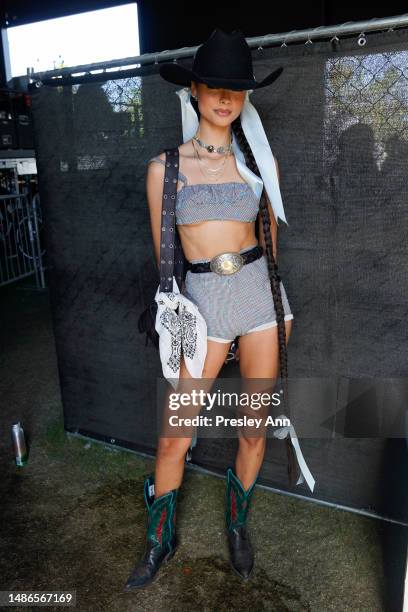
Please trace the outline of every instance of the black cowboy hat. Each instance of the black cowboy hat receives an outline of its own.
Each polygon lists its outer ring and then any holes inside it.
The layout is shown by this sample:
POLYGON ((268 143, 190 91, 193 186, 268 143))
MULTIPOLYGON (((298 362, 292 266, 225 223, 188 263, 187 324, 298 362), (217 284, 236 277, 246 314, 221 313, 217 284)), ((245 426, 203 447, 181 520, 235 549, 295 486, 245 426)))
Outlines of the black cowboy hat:
POLYGON ((283 67, 279 67, 258 83, 253 73, 252 58, 251 50, 244 36, 240 30, 235 30, 229 34, 216 27, 207 40, 196 51, 191 70, 174 62, 160 64, 159 73, 167 81, 183 86, 191 86, 191 81, 202 82, 212 87, 239 90, 257 89, 269 85, 278 78, 283 71, 283 67))

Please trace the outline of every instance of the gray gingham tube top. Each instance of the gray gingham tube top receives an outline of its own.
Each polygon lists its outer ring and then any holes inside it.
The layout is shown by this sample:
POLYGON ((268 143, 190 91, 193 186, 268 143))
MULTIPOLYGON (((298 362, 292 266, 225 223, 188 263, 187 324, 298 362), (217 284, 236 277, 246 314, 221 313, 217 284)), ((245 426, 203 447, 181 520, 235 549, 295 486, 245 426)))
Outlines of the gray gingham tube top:
MULTIPOLYGON (((176 225, 195 223, 210 220, 234 220, 248 222, 255 222, 259 209, 259 200, 248 183, 233 182, 210 184, 187 184, 186 176, 179 171, 179 179, 185 184, 177 194, 176 209, 176 225)), ((165 166, 165 161, 155 156, 148 161, 158 161, 165 166)))

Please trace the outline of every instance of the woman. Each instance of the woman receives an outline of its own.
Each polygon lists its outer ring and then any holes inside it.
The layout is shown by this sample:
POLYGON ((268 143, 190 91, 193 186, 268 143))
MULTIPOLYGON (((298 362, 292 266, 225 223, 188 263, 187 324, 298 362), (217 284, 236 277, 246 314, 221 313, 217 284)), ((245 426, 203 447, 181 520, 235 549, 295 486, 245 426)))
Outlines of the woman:
MULTIPOLYGON (((277 273, 276 259, 277 225, 275 218, 276 210, 284 217, 283 208, 273 209, 262 183, 257 195, 244 177, 245 170, 257 178, 261 174, 248 140, 254 136, 254 124, 246 123, 246 135, 240 120, 248 91, 271 84, 283 72, 280 67, 258 84, 253 76, 251 50, 240 31, 227 34, 215 29, 211 36, 197 51, 191 71, 174 63, 161 65, 160 73, 167 81, 191 87, 191 100, 199 121, 196 133, 179 147, 179 170, 177 190, 176 222, 184 254, 189 264, 182 293, 197 305, 207 324, 207 350, 202 376, 209 386, 218 375, 234 339, 239 336, 241 376, 245 379, 263 378, 276 379, 280 370, 287 379, 287 347, 293 319, 284 287, 277 273), (240 255, 227 259, 227 273, 213 271, 226 263, 219 254, 232 252, 240 255), (245 155, 245 165, 233 153, 233 141, 245 155), (238 270, 231 272, 238 258, 238 270)), ((146 550, 142 560, 136 565, 125 586, 126 590, 146 585, 153 579, 162 563, 172 557, 177 546, 175 514, 177 494, 183 478, 185 457, 192 437, 163 437, 159 439, 154 477, 145 480, 145 499, 149 514, 146 550)), ((253 550, 246 529, 246 521, 252 495, 264 455, 265 435, 248 435, 241 430, 235 468, 227 470, 226 509, 226 527, 232 568, 244 579, 249 578, 253 565, 253 550)), ((155 252, 158 265, 160 258, 162 200, 165 157, 163 153, 149 161, 147 175, 147 194, 155 252)), ((180 366, 180 382, 187 382, 191 377, 182 358, 180 366)), ((277 167, 270 169, 270 175, 278 171, 277 161, 270 155, 277 167)), ((270 168, 263 168, 265 179, 270 168)))

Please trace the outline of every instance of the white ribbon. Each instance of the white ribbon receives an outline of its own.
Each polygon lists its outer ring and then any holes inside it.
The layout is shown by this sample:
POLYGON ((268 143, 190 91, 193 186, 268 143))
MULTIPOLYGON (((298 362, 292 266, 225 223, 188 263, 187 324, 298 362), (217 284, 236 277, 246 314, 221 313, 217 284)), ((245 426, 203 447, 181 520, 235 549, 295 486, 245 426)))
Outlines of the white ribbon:
MULTIPOLYGON (((297 435, 292 424, 279 428, 273 431, 273 436, 282 439, 286 438, 289 435, 296 454, 296 456, 300 469, 301 473, 297 482, 296 485, 300 484, 306 481, 311 491, 313 492, 315 481, 308 467, 301 451, 297 435)), ((275 418, 284 419, 288 419, 284 413, 275 418)))
MULTIPOLYGON (((246 182, 250 185, 259 200, 264 186, 277 223, 280 217, 288 226, 283 206, 275 162, 270 145, 264 130, 259 114, 249 99, 249 95, 254 90, 247 90, 245 100, 240 117, 243 131, 252 151, 263 180, 254 173, 247 167, 244 155, 239 146, 234 133, 232 133, 233 140, 232 148, 236 158, 237 169, 246 182)), ((196 133, 199 126, 199 119, 190 101, 191 87, 185 87, 175 92, 180 98, 181 106, 183 137, 183 142, 190 140, 196 133)))
POLYGON ((159 350, 163 374, 176 391, 178 385, 181 357, 182 353, 187 368, 192 378, 201 378, 207 351, 207 327, 206 322, 195 304, 184 295, 180 293, 175 277, 173 275, 173 292, 160 292, 160 285, 158 286, 155 297, 158 306, 155 324, 155 328, 159 335, 159 350))

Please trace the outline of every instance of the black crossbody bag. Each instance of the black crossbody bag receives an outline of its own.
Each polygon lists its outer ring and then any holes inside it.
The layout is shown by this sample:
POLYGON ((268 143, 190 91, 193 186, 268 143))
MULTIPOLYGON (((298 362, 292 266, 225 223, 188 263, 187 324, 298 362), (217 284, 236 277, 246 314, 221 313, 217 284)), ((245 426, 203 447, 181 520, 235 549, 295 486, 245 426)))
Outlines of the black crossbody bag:
MULTIPOLYGON (((177 197, 177 187, 179 167, 179 153, 178 146, 165 151, 166 160, 162 204, 160 250, 160 292, 171 292, 173 288, 173 275, 181 292, 187 268, 186 261, 175 221, 175 209, 177 197)), ((159 335, 154 327, 157 313, 157 304, 154 299, 140 315, 138 321, 138 332, 146 334, 145 347, 149 340, 159 350, 159 335)))

